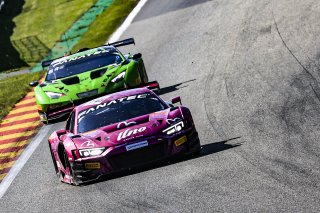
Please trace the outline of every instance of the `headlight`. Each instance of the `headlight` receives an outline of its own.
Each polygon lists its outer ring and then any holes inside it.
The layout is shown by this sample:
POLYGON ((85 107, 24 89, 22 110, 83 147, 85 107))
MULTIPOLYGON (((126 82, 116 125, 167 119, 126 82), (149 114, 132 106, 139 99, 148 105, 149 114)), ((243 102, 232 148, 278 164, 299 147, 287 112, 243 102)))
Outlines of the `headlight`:
POLYGON ((171 126, 164 130, 162 131, 165 133, 168 135, 169 135, 179 132, 183 129, 184 125, 183 121, 181 121, 171 126))
POLYGON ((125 73, 127 72, 123 71, 125 72, 122 72, 116 76, 116 77, 111 80, 112 83, 116 83, 124 79, 125 73))
POLYGON ((47 96, 53 99, 57 99, 65 94, 61 93, 49 92, 45 92, 47 96))
POLYGON ((80 156, 83 157, 87 157, 98 156, 102 154, 105 150, 105 148, 93 148, 89 149, 83 149, 79 150, 80 156))

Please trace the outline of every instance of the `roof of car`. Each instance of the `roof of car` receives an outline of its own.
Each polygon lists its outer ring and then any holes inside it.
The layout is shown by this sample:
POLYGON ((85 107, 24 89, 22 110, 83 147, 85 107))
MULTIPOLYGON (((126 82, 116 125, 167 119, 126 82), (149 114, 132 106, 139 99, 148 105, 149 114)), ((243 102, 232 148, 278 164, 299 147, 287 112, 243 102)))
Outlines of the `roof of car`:
POLYGON ((77 111, 81 111, 90 108, 90 107, 98 105, 102 103, 108 102, 113 100, 118 99, 129 96, 141 94, 145 93, 149 93, 151 92, 149 89, 145 88, 139 88, 135 89, 131 89, 118 92, 110 94, 97 98, 85 103, 75 107, 76 112, 77 111))
POLYGON ((104 52, 108 51, 113 52, 117 50, 115 47, 111 46, 101 46, 103 47, 99 47, 86 50, 73 54, 59 58, 53 61, 51 64, 52 65, 63 63, 69 61, 71 61, 80 57, 88 56, 89 55, 93 55, 95 53, 100 52, 104 52))

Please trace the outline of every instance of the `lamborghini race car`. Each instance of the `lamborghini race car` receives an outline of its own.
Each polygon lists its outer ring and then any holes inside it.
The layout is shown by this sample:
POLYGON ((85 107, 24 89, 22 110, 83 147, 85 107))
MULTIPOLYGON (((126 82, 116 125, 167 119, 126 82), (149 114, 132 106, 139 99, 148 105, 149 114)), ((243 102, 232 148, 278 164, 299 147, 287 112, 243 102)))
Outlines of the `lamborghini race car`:
POLYGON ((95 180, 101 177, 141 166, 147 164, 164 160, 173 157, 199 153, 200 149, 200 141, 189 109, 183 106, 173 106, 174 103, 181 102, 180 97, 173 98, 170 104, 165 102, 152 91, 146 88, 138 88, 115 93, 98 98, 74 108, 74 109, 67 121, 65 129, 55 131, 50 136, 48 142, 56 174, 60 177, 61 181, 67 183, 77 185, 89 181, 95 180))
POLYGON ((111 93, 129 88, 133 88, 148 83, 148 77, 140 53, 132 55, 123 55, 116 47, 132 44, 134 44, 133 38, 132 38, 91 49, 84 48, 77 53, 54 60, 41 62, 43 67, 49 67, 44 81, 39 86, 37 82, 31 82, 30 86, 36 86, 34 90, 39 114, 41 119, 44 123, 70 113, 75 105, 78 105, 106 93, 111 93))

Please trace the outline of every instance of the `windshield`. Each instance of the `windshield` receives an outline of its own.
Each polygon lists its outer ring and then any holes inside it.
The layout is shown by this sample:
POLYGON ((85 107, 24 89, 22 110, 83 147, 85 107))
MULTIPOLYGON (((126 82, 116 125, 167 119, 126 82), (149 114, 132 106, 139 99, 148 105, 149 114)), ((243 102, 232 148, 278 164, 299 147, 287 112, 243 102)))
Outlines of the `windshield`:
POLYGON ((141 94, 130 96, 119 99, 113 100, 109 102, 101 104, 85 110, 81 111, 78 116, 78 132, 81 133, 93 130, 98 128, 130 119, 136 117, 148 114, 153 112, 160 111, 167 108, 157 97, 150 93, 141 94))
POLYGON ((70 60, 66 62, 57 64, 50 65, 47 76, 46 77, 46 81, 49 81, 58 79, 78 74, 96 69, 107 66, 113 64, 117 64, 121 63, 122 60, 118 53, 105 53, 103 54, 87 56, 81 56, 74 60, 70 60))

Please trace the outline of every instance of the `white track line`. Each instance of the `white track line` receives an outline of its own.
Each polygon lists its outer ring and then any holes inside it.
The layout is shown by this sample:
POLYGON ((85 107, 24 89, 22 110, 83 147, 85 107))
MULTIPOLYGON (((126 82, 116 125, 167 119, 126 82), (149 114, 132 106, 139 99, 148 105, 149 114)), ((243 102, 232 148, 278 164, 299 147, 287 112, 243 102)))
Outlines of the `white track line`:
POLYGON ((2 181, 0 185, 0 199, 1 199, 15 178, 36 149, 46 136, 49 132, 50 126, 45 126, 40 129, 35 138, 27 147, 12 167, 9 172, 2 181))
MULTIPOLYGON (((2 198, 13 181, 28 160, 39 145, 44 139, 47 135, 49 131, 50 127, 51 126, 46 126, 41 128, 41 129, 38 133, 35 138, 27 147, 12 167, 9 172, 5 177, 0 184, 0 199, 2 198)), ((113 33, 109 39, 109 42, 113 42, 118 40, 125 30, 129 27, 133 20, 148 0, 141 0, 136 6, 133 10, 128 16, 121 26, 113 33)))
POLYGON ((140 1, 128 16, 119 28, 112 34, 108 40, 109 43, 113 42, 118 41, 120 37, 127 28, 129 27, 133 20, 140 11, 145 4, 149 0, 140 0, 140 1))

